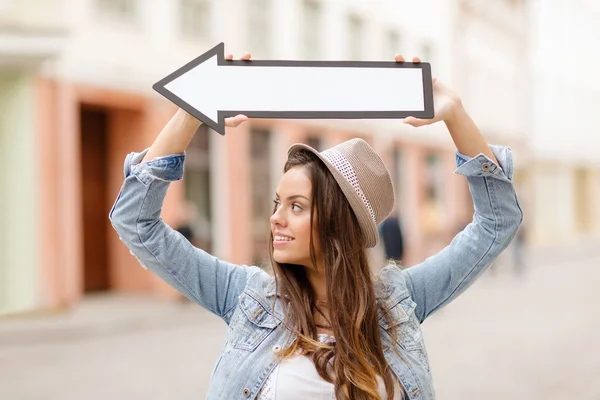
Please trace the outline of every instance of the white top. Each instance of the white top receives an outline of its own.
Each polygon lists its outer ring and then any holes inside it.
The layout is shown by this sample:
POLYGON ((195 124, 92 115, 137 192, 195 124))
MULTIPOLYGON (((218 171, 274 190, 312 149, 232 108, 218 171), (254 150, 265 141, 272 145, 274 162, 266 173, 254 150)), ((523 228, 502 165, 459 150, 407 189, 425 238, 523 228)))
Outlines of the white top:
MULTIPOLYGON (((269 376, 258 395, 257 400, 303 400, 307 399, 324 400, 335 400, 335 396, 334 385, 321 378, 311 358, 307 356, 298 355, 281 361, 269 376)), ((379 389, 380 395, 382 400, 387 400, 384 381, 378 375, 379 389)), ((323 343, 327 343, 335 341, 332 336, 325 334, 318 334, 318 340, 323 343)), ((401 400, 401 395, 398 388, 395 389, 394 400, 401 400)))

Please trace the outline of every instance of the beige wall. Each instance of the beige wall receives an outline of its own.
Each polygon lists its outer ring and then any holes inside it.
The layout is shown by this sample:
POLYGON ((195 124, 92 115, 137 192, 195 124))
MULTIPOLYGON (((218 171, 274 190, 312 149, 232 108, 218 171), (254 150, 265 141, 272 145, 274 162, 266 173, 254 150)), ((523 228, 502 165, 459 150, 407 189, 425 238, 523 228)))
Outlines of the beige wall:
POLYGON ((600 213, 597 208, 600 203, 600 182, 598 169, 592 165, 574 165, 567 163, 544 162, 533 166, 527 180, 529 197, 526 206, 526 213, 531 243, 535 245, 545 246, 552 245, 565 245, 583 240, 596 239, 600 238, 600 213))

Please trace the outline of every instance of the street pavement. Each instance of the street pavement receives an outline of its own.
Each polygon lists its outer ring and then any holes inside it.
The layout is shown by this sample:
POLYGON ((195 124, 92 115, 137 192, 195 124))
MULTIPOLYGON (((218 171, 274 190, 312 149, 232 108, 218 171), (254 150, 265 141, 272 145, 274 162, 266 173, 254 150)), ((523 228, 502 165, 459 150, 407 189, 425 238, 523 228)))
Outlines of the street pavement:
MULTIPOLYGON (((446 400, 488 399, 600 400, 600 289, 600 252, 579 255, 551 263, 538 261, 522 275, 516 275, 509 266, 499 265, 494 272, 488 272, 463 295, 427 320, 423 327, 438 399, 446 400)), ((219 352, 226 328, 221 320, 192 303, 166 303, 155 299, 118 295, 89 297, 77 308, 67 313, 0 319, 0 400, 24 399, 200 399, 205 397, 213 365, 219 352)))

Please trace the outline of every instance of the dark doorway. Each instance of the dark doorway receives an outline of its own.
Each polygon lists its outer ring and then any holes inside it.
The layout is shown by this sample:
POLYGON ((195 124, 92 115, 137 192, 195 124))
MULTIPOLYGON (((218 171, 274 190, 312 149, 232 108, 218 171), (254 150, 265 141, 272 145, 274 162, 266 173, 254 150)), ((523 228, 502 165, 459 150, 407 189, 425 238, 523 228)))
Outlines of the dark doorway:
POLYGON ((83 230, 84 264, 83 271, 84 293, 108 290, 110 281, 108 264, 107 223, 108 214, 107 203, 107 142, 108 116, 105 110, 82 106, 80 110, 82 199, 83 203, 83 230))

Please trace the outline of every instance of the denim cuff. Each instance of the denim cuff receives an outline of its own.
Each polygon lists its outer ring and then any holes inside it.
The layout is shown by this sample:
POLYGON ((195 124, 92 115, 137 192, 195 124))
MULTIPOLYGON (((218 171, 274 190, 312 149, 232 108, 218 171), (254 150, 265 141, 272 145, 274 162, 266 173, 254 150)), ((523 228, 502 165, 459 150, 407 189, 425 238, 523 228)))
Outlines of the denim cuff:
POLYGON ((153 180, 159 180, 169 182, 183 179, 185 153, 169 155, 155 158, 149 161, 140 163, 148 152, 149 147, 141 152, 133 152, 128 154, 125 159, 124 166, 124 174, 126 179, 130 175, 134 176, 147 187, 153 180))
POLYGON ((472 176, 495 177, 504 180, 511 181, 513 176, 513 165, 512 150, 506 146, 489 145, 490 148, 498 161, 499 165, 482 153, 474 157, 467 156, 457 151, 456 154, 456 160, 457 168, 454 172, 468 177, 472 176))

